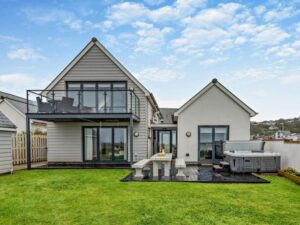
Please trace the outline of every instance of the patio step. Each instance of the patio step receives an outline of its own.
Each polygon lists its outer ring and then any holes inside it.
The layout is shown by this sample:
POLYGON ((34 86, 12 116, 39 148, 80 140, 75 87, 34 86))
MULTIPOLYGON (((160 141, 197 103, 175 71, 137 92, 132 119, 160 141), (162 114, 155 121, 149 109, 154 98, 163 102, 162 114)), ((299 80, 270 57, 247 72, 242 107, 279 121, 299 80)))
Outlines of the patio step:
POLYGON ((223 171, 223 167, 222 167, 219 165, 213 165, 213 170, 216 171, 223 171))
POLYGON ((224 161, 220 162, 220 165, 223 167, 229 167, 230 164, 228 162, 224 161))

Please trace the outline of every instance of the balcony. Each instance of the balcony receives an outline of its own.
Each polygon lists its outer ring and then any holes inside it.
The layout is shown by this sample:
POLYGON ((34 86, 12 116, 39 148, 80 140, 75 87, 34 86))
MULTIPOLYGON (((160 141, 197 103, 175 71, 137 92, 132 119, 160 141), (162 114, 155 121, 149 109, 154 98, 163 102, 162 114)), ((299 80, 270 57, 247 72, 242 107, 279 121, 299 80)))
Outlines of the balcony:
POLYGON ((107 120, 126 120, 132 116, 135 121, 139 121, 140 113, 140 100, 133 90, 116 90, 100 89, 96 90, 27 90, 27 116, 31 119, 37 119, 49 121, 61 121, 90 120, 94 121, 107 120))

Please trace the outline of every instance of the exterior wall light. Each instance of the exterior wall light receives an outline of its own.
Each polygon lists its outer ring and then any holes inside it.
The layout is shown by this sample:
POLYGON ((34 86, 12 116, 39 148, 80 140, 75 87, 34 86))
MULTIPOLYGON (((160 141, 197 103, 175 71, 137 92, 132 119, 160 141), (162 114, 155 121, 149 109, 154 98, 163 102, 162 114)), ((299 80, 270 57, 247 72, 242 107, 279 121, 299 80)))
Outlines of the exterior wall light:
POLYGON ((189 131, 187 131, 186 134, 187 137, 191 137, 191 132, 189 131))
POLYGON ((134 137, 138 137, 139 136, 139 132, 135 131, 137 132, 134 132, 134 137))

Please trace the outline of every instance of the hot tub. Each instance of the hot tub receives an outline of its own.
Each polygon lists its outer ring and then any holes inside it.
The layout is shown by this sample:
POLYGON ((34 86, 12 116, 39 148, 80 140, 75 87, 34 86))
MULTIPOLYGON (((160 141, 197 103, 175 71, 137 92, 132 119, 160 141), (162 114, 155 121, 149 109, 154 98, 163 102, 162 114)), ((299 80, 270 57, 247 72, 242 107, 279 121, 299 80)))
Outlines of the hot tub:
POLYGON ((263 172, 277 172, 280 168, 280 154, 278 153, 255 152, 236 151, 228 151, 224 152, 225 157, 225 161, 229 162, 231 171, 237 173, 263 172))

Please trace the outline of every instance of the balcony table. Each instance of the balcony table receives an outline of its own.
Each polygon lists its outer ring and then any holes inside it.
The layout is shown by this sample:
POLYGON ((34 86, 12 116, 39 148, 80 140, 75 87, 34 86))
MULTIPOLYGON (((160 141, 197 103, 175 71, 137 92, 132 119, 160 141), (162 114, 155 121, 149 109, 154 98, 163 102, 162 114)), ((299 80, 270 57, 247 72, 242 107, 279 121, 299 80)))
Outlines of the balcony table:
POLYGON ((160 156, 159 153, 157 153, 150 158, 153 163, 153 177, 158 177, 158 172, 159 166, 163 164, 164 166, 164 176, 165 176, 169 177, 170 175, 171 162, 172 158, 172 153, 166 153, 165 156, 160 156))

